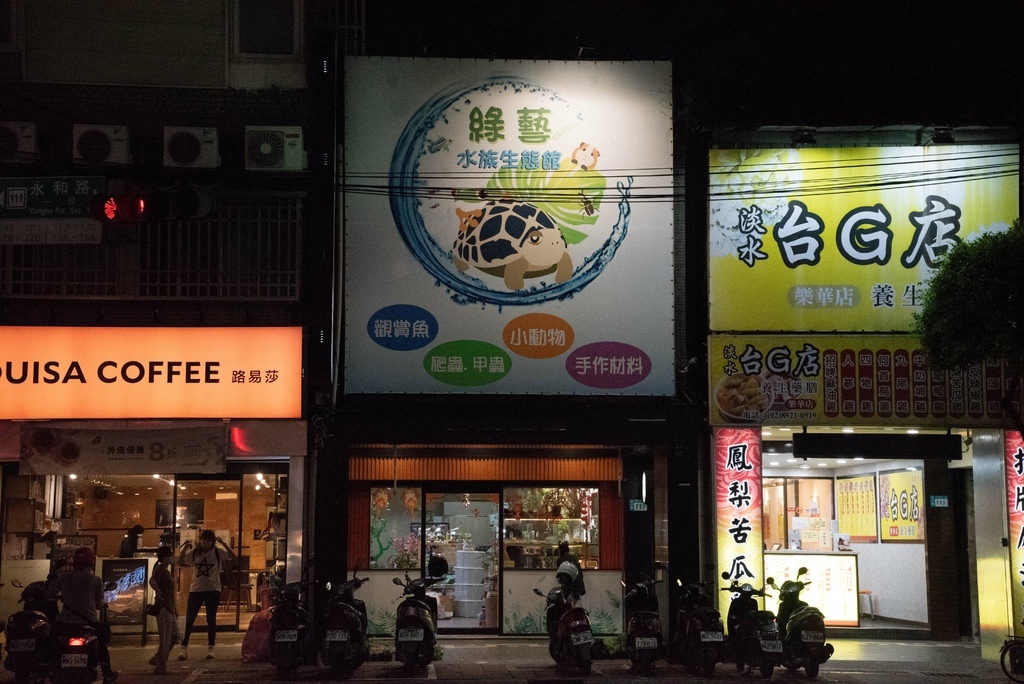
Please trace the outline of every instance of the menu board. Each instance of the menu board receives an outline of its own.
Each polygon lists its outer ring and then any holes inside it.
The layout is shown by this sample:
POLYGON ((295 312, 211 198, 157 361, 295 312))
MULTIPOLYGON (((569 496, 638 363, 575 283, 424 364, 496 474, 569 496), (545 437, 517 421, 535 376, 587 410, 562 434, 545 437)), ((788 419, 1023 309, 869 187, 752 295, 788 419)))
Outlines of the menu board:
POLYGON ((140 625, 144 624, 149 558, 134 558, 132 559, 103 559, 102 575, 103 585, 114 584, 113 588, 105 591, 107 606, 107 617, 109 625, 140 625))
POLYGON ((54 547, 50 554, 50 572, 70 572, 72 568, 72 558, 74 553, 78 548, 85 547, 96 549, 97 539, 96 535, 74 536, 59 536, 55 540, 54 547))
POLYGON ((874 475, 855 477, 837 477, 837 520, 839 533, 849 535, 848 541, 856 543, 872 543, 878 541, 877 528, 878 515, 877 514, 874 475))
MULTIPOLYGON (((859 589, 858 562, 857 554, 847 553, 806 553, 766 552, 764 562, 765 574, 773 578, 779 587, 787 580, 795 580, 800 567, 806 567, 809 573, 800 580, 812 582, 801 592, 801 599, 823 612, 825 626, 859 626, 858 593, 859 589)), ((779 592, 769 590, 769 596, 765 598, 765 609, 778 613, 779 592)))

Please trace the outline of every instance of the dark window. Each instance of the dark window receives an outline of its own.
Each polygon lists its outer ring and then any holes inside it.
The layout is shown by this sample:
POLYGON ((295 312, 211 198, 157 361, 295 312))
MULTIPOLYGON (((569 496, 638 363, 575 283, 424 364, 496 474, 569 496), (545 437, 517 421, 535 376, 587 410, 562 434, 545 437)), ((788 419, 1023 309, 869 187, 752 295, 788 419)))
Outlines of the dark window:
POLYGON ((0 45, 10 45, 14 43, 13 12, 13 4, 14 0, 0 0, 0 45))
POLYGON ((293 55, 296 51, 295 40, 295 18, 296 8, 294 2, 278 0, 239 0, 238 27, 239 53, 258 54, 293 55))

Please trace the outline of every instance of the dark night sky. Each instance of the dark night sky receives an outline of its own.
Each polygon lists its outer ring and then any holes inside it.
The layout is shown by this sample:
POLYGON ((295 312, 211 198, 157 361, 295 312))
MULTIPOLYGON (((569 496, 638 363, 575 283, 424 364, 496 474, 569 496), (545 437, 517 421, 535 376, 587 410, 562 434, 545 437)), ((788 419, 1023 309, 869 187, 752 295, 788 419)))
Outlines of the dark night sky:
POLYGON ((706 125, 867 125, 934 123, 949 125, 1009 125, 1019 121, 1024 63, 1020 31, 1024 23, 1024 3, 1013 0, 962 2, 895 0, 865 2, 811 1, 738 2, 728 0, 629 2, 546 0, 540 2, 491 2, 451 0, 444 2, 367 2, 367 55, 535 59, 576 59, 582 45, 584 59, 618 60, 637 59, 674 60, 677 86, 693 95, 690 111, 706 125))

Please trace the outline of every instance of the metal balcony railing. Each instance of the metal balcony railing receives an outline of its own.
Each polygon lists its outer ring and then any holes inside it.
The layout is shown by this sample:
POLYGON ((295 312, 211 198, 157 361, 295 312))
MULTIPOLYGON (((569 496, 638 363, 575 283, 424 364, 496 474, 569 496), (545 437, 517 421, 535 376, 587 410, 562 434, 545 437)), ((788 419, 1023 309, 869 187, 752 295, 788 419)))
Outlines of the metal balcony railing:
POLYGON ((0 297, 15 298, 151 300, 226 300, 299 301, 301 286, 302 224, 302 195, 218 195, 216 208, 209 218, 194 220, 170 220, 105 226, 103 243, 95 244, 0 245, 0 297))

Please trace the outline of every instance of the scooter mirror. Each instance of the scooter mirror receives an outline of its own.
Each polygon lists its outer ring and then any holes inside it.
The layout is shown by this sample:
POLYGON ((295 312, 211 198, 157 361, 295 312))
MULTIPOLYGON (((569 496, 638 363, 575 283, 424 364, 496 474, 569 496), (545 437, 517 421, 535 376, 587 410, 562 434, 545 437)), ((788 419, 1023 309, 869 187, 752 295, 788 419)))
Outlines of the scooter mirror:
POLYGON ((17 588, 24 588, 24 586, 19 580, 15 579, 11 581, 12 586, 16 587, 17 588))
POLYGON ((774 587, 775 582, 773 577, 768 577, 766 581, 766 584, 774 587))
POLYGON ((807 573, 808 573, 808 568, 804 567, 800 567, 798 570, 797 576, 803 575, 807 573))
POLYGON ((680 579, 677 578, 676 582, 677 586, 682 587, 682 583, 680 579))
POLYGON ((620 577, 620 583, 623 588, 624 588, 627 586, 625 582, 620 577))
POLYGON ((729 573, 725 571, 724 570, 721 574, 722 579, 727 580, 731 579, 730 578, 729 573))
POLYGON ((329 580, 324 587, 329 591, 331 590, 332 584, 329 580))
POLYGON ((536 588, 534 588, 533 591, 536 595, 541 596, 545 596, 543 592, 536 588))
POLYGON ((403 581, 402 583, 401 579, 396 577, 397 578, 393 578, 393 583, 399 586, 404 586, 403 581))

